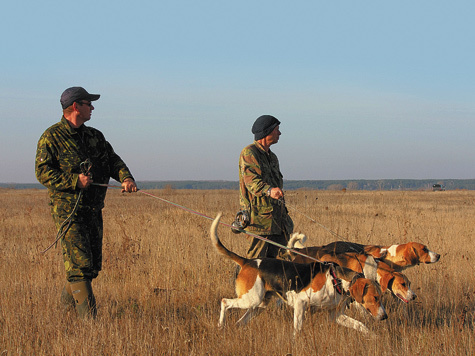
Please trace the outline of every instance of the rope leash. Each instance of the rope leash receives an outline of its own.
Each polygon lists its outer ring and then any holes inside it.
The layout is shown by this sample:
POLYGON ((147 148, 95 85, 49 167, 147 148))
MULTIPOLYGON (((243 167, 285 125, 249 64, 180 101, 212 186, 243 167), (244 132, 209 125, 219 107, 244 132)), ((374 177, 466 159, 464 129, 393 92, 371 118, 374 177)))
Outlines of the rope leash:
MULTIPOLYGON (((238 229, 234 226, 220 221, 220 224, 232 229, 238 230, 240 232, 250 236, 261 240, 292 252, 317 262, 325 263, 315 258, 273 241, 263 237, 246 231, 242 229, 238 229)), ((174 206, 188 212, 207 219, 212 221, 215 219, 207 215, 173 202, 142 190, 138 189, 137 192, 159 200, 166 203, 174 206)), ((106 184, 92 183, 92 185, 100 186, 109 188, 122 189, 121 186, 106 184)))
MULTIPOLYGON (((45 250, 42 251, 42 254, 46 253, 50 249, 57 244, 60 239, 63 238, 71 226, 72 222, 72 219, 76 212, 83 195, 84 189, 81 189, 79 193, 78 197, 71 213, 63 222, 60 226, 57 233, 56 238, 52 244, 48 246, 45 250)), ((92 164, 88 158, 87 160, 81 163, 80 166, 81 172, 85 175, 89 175, 92 167, 92 164)))
POLYGON ((57 233, 56 238, 53 243, 46 248, 46 249, 41 252, 43 254, 45 253, 58 243, 57 242, 67 233, 67 232, 71 226, 72 222, 72 218, 76 212, 83 193, 83 190, 81 190, 78 196, 78 198, 73 209, 71 213, 63 222, 60 226, 57 233))
MULTIPOLYGON (((300 255, 314 261, 322 263, 327 263, 288 247, 258 235, 248 232, 243 229, 237 229, 236 226, 225 223, 220 221, 220 224, 242 233, 261 240, 300 255)), ((212 221, 215 219, 213 218, 189 208, 152 194, 142 190, 137 189, 137 193, 141 193, 169 204, 191 213, 205 218, 212 221)), ((278 200, 282 204, 300 214, 324 229, 332 235, 347 242, 350 242, 348 240, 325 226, 309 216, 300 211, 293 206, 288 204, 282 198, 278 200)), ((92 183, 92 185, 118 189, 123 188, 120 186, 112 185, 108 184, 92 183)), ((349 249, 353 249, 350 245, 349 249)))

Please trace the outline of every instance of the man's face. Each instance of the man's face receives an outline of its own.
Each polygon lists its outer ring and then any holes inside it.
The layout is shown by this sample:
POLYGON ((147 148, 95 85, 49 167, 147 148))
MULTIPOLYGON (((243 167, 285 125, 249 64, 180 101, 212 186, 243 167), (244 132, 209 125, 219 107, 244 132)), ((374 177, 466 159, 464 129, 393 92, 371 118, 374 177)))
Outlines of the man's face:
POLYGON ((85 122, 89 120, 90 120, 92 112, 94 109, 94 107, 90 101, 82 100, 77 102, 77 110, 78 110, 80 114, 80 118, 85 122))
POLYGON ((279 138, 281 134, 280 130, 278 125, 277 127, 275 127, 273 131, 267 136, 268 140, 269 146, 278 142, 279 138))

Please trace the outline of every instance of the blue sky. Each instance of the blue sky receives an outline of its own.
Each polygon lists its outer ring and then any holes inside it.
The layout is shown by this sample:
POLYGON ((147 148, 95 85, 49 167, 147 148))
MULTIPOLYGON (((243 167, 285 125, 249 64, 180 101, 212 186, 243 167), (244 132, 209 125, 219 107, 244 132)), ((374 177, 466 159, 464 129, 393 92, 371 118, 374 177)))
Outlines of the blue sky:
POLYGON ((0 119, 3 128, 0 133, 0 182, 35 183, 34 160, 37 140, 45 129, 61 118, 59 98, 65 88, 78 85, 101 95, 88 125, 99 128, 132 170, 137 180, 238 180, 237 163, 240 150, 252 141, 251 127, 255 119, 262 114, 272 114, 281 121, 281 141, 271 148, 279 157, 285 179, 418 179, 475 178, 474 134, 475 130, 475 27, 473 23, 474 3, 469 1, 238 1, 45 1, 9 1, 2 5, 0 73, 0 119))

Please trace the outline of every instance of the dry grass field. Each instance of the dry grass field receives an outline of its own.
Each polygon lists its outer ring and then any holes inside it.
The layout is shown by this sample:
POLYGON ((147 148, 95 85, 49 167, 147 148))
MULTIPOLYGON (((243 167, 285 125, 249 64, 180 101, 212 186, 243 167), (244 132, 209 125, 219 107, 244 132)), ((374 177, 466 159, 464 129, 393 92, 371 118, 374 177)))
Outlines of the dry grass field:
MULTIPOLYGON (((388 244, 417 241, 428 245, 430 249, 441 254, 440 262, 430 265, 421 265, 405 271, 418 298, 407 306, 388 295, 383 299, 390 318, 379 322, 351 310, 347 313, 364 322, 378 337, 374 339, 367 338, 353 330, 331 323, 325 313, 308 314, 301 335, 293 339, 292 310, 278 308, 273 304, 246 327, 238 328, 233 324, 243 312, 231 311, 228 315, 228 326, 222 330, 217 327, 220 298, 234 296, 232 277, 235 266, 212 249, 208 233, 211 221, 144 194, 121 194, 119 190, 109 190, 104 211, 105 231, 103 271, 93 283, 98 306, 98 318, 93 321, 79 321, 73 312, 63 312, 58 299, 65 279, 60 248, 41 253, 54 239, 56 234, 49 211, 47 193, 43 190, 18 190, 2 189, 0 193, 0 254, 0 355, 346 355, 473 355, 475 348, 474 330, 475 290, 474 264, 475 260, 475 191, 421 192, 393 191, 290 191, 285 195, 297 230, 309 235, 308 245, 323 245, 336 239, 319 224, 337 233, 342 239, 363 243, 388 244)), ((212 217, 223 210, 223 221, 230 224, 238 208, 238 191, 189 191, 168 189, 148 192, 212 217)), ((232 234, 227 226, 221 226, 218 232, 224 244, 233 251, 243 254, 248 244, 246 236, 232 234)))

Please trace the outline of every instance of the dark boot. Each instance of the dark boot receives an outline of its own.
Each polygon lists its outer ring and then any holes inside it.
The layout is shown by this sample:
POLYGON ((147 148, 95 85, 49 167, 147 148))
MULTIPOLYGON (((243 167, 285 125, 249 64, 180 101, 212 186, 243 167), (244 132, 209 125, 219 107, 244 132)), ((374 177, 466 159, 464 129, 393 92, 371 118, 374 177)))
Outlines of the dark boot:
POLYGON ((94 298, 90 279, 85 281, 73 282, 71 285, 72 294, 75 301, 75 305, 78 315, 82 319, 91 318, 95 318, 97 314, 96 304, 95 297, 94 298))
POLYGON ((71 288, 71 284, 67 281, 64 286, 61 294, 60 299, 61 304, 64 308, 66 310, 70 308, 75 308, 75 300, 72 294, 71 288))

